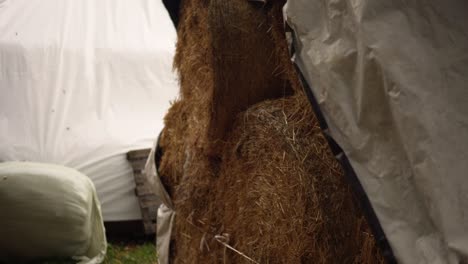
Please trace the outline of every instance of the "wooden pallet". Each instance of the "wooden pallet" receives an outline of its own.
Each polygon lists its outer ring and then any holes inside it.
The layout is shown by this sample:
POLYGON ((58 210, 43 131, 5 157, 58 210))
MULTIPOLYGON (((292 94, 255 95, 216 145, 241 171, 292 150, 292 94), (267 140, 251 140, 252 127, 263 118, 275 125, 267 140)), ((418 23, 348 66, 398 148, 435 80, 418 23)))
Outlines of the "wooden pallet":
POLYGON ((146 162, 150 153, 151 149, 143 149, 131 151, 127 153, 127 160, 130 162, 133 169, 135 182, 136 184, 135 193, 138 198, 141 211, 144 228, 144 233, 150 235, 155 234, 156 227, 157 211, 159 205, 157 196, 155 195, 148 182, 143 172, 146 162))

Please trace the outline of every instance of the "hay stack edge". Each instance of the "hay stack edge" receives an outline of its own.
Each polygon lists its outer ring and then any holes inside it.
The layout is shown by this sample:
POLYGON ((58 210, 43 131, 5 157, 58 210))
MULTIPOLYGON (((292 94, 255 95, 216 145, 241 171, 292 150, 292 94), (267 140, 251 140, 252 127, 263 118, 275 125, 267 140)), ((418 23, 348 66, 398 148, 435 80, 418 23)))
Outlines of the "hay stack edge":
POLYGON ((174 102, 165 120, 165 127, 159 144, 163 151, 159 169, 161 179, 174 203, 176 214, 170 253, 172 263, 384 263, 365 218, 344 177, 340 166, 331 153, 291 62, 285 35, 281 9, 285 1, 251 2, 244 0, 187 0, 182 2, 175 66, 179 74, 181 87, 180 98, 174 102))

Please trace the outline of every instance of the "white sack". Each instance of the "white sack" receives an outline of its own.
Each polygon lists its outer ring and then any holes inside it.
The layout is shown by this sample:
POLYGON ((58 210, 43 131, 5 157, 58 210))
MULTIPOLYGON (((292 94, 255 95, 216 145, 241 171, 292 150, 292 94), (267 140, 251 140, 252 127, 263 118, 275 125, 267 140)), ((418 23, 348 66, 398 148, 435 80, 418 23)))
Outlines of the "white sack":
POLYGON ((284 11, 288 23, 295 31, 295 61, 311 87, 329 126, 329 131, 347 155, 369 198, 397 258, 402 263, 468 263, 468 45, 468 2, 464 0, 429 0, 425 1, 375 0, 289 0, 284 11))
POLYGON ((33 163, 8 162, 0 164, 0 259, 19 257, 23 258, 54 257, 74 257, 81 260, 80 263, 87 264, 101 263, 105 256, 107 246, 101 210, 94 186, 89 178, 73 169, 55 165, 33 163))

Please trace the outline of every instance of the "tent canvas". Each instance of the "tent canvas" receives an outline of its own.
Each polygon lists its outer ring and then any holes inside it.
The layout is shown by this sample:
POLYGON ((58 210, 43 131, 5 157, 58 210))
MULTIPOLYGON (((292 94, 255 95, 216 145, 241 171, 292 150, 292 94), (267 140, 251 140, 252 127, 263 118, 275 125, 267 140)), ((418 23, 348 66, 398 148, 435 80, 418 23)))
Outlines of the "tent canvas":
POLYGON ((176 97, 178 90, 176 78, 171 69, 176 36, 175 29, 161 1, 140 0, 136 1, 112 0, 95 1, 49 0, 0 0, 0 161, 30 161, 60 164, 76 169, 90 177, 95 185, 102 205, 104 221, 141 219, 138 203, 134 191, 133 173, 125 155, 128 151, 143 148, 150 148, 163 125, 163 118, 171 100, 176 97))

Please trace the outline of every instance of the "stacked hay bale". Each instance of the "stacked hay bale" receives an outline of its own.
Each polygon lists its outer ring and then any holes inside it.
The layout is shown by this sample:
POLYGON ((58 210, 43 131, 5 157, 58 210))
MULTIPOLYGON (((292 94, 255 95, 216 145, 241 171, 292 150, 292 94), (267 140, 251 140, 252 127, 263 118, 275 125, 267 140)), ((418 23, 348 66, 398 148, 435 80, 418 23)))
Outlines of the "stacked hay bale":
POLYGON ((159 168, 162 179, 174 202, 176 213, 171 252, 173 263, 383 263, 364 218, 344 178, 340 167, 330 152, 291 63, 283 29, 281 8, 284 1, 271 1, 265 4, 252 3, 245 0, 185 0, 182 6, 175 65, 180 75, 181 92, 179 100, 174 103, 166 117, 166 127, 159 143, 164 151, 159 168))

